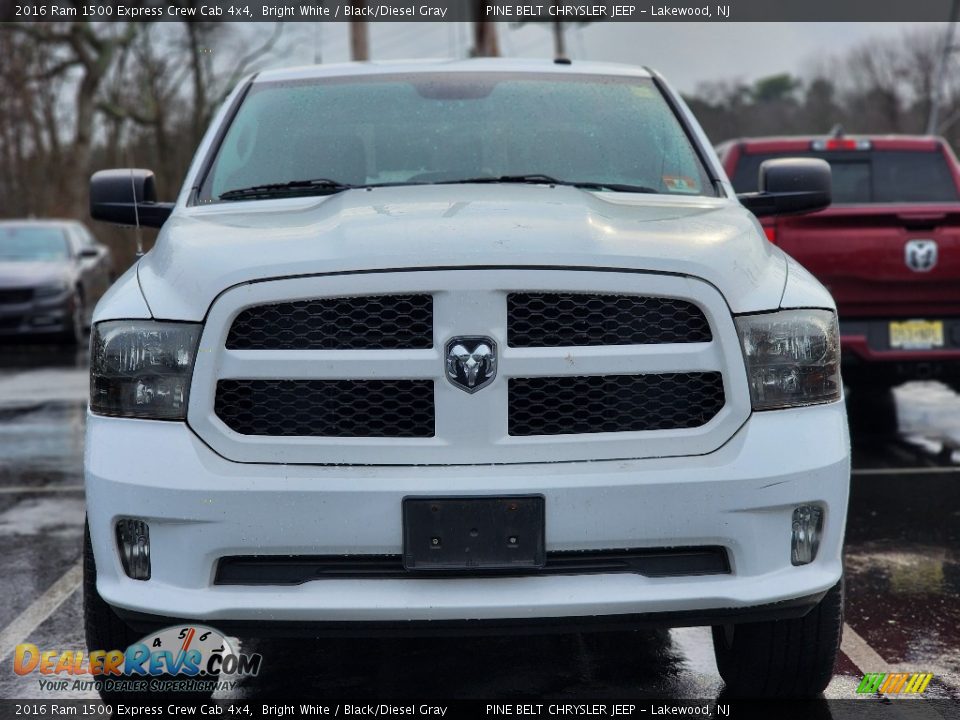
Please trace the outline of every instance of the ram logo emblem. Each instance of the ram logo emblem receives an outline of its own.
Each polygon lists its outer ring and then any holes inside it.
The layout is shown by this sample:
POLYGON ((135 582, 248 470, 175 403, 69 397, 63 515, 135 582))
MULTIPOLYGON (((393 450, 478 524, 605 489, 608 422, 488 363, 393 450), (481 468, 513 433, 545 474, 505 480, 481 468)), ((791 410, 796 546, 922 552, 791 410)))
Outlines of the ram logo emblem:
POLYGON ((918 239, 908 241, 905 246, 905 262, 907 267, 916 272, 926 272, 932 270, 937 263, 938 257, 938 246, 935 240, 929 239, 918 239))
POLYGON ((462 336, 453 338, 446 343, 445 350, 446 377, 456 387, 469 393, 473 393, 490 384, 496 376, 497 366, 497 345, 491 338, 480 336, 462 336))

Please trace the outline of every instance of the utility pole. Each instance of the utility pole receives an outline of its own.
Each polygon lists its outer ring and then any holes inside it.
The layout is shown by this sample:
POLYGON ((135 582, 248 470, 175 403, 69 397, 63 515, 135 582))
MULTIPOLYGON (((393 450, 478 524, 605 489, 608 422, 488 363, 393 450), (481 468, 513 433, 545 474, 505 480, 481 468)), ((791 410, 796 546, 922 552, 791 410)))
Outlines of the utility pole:
POLYGON ((960 0, 953 0, 950 16, 935 74, 932 91, 931 106, 926 131, 928 135, 937 135, 939 128, 939 119, 942 101, 943 87, 947 67, 950 56, 955 49, 953 44, 954 34, 960 8, 960 0))
MULTIPOLYGON (((359 20, 351 20, 349 25, 350 31, 350 40, 351 60, 358 61, 368 61, 370 58, 368 22, 364 19, 359 20)), ((366 0, 351 0, 350 4, 357 10, 360 10, 366 6, 366 0)), ((359 11, 355 16, 359 16, 359 11)))
POLYGON ((496 57, 500 55, 497 39, 496 23, 483 19, 483 0, 475 0, 472 4, 473 30, 473 45, 470 51, 471 57, 496 57))
POLYGON ((555 60, 567 59, 567 58, 563 21, 558 19, 553 21, 554 55, 555 60))

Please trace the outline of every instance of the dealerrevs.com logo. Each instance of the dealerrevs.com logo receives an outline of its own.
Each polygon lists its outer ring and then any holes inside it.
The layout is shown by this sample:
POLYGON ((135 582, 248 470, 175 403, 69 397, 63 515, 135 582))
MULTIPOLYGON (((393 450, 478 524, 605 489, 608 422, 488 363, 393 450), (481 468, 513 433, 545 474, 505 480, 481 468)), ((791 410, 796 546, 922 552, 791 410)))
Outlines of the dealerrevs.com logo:
POLYGON ((261 669, 262 655, 238 652, 237 643, 213 628, 199 625, 169 627, 145 637, 123 650, 113 649, 82 651, 47 649, 42 651, 36 644, 24 643, 17 646, 14 655, 14 672, 19 675, 39 674, 40 689, 53 691, 98 689, 139 691, 162 690, 194 691, 212 684, 215 689, 231 689, 240 677, 256 676, 261 669))

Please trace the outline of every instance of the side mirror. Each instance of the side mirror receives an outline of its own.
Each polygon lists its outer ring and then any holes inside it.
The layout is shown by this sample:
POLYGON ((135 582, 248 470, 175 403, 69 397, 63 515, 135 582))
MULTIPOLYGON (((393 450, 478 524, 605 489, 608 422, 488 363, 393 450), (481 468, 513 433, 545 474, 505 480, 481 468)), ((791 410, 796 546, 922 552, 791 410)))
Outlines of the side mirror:
POLYGON ((156 189, 153 171, 142 169, 111 169, 94 173, 90 181, 90 215, 94 219, 121 225, 153 227, 160 228, 172 212, 174 203, 156 203, 156 189))
POLYGON ((79 253, 79 257, 85 259, 89 259, 96 258, 100 256, 100 252, 97 248, 93 247, 83 247, 79 253))
POLYGON ((808 213, 825 208, 832 202, 832 179, 830 165, 825 160, 808 158, 779 158, 765 161, 760 165, 758 183, 759 192, 738 194, 738 198, 745 207, 759 217, 808 213))

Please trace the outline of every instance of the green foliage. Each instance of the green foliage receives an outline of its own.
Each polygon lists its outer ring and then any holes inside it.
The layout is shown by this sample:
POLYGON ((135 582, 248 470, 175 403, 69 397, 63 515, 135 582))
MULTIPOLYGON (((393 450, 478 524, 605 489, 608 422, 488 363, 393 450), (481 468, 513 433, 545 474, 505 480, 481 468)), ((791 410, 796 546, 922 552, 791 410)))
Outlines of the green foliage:
POLYGON ((782 73, 761 78, 754 82, 751 92, 753 99, 759 103, 775 102, 794 99, 794 94, 802 86, 802 82, 788 73, 782 73))

